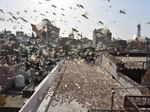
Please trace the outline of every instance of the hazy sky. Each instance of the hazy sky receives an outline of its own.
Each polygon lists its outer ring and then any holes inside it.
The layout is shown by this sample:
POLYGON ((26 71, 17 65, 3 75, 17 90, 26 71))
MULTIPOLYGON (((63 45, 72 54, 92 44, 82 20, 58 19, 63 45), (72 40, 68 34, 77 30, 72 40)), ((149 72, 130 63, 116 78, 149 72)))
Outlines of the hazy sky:
POLYGON ((4 29, 4 28, 8 29, 21 30, 29 32, 31 32, 31 28, 30 23, 35 23, 35 24, 39 23, 42 19, 47 18, 54 22, 53 23, 53 24, 61 28, 61 35, 66 35, 71 32, 71 28, 73 27, 79 29, 83 35, 88 36, 90 39, 92 36, 92 32, 95 28, 99 28, 104 27, 109 28, 112 32, 114 37, 118 38, 118 37, 126 39, 132 38, 133 35, 136 34, 136 26, 139 22, 142 26, 142 35, 145 36, 150 36, 150 25, 146 24, 146 23, 150 21, 150 0, 110 0, 110 3, 106 0, 52 0, 48 1, 44 0, 0 0, 0 9, 4 10, 5 14, 1 13, 0 14, 0 19, 5 18, 5 23, 4 21, 0 21, 0 29, 4 29), (12 12, 14 16, 19 17, 24 17, 25 19, 29 21, 29 23, 26 23, 20 20, 14 21, 12 22, 8 19, 12 17, 6 12, 12 12), (82 4, 85 8, 86 9, 79 8, 75 5, 79 3, 82 4), (119 13, 119 10, 125 10, 127 14, 125 15, 119 13), (80 15, 84 14, 85 12, 89 18, 90 19, 86 19, 80 15), (97 24, 100 19, 106 25, 97 24), (51 7, 52 4, 57 6, 57 8, 51 7), (17 11, 21 12, 19 13, 21 14, 17 14, 17 11), (53 13, 57 13, 54 16, 53 13), (60 9, 63 8, 64 10, 60 9), (41 15, 44 14, 45 16, 41 15), (61 15, 64 14, 65 16, 61 15))

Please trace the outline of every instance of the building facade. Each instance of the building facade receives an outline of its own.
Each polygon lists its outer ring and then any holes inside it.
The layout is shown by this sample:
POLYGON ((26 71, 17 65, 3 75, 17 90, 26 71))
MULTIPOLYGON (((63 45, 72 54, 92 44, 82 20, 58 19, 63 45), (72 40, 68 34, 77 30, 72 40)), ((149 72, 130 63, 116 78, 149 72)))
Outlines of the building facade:
POLYGON ((45 40, 51 42, 55 42, 53 43, 57 42, 58 38, 59 38, 60 28, 55 27, 57 26, 52 25, 50 21, 47 19, 43 19, 42 22, 37 25, 31 24, 33 32, 35 32, 37 37, 38 38, 42 40, 45 40))
POLYGON ((109 29, 106 29, 102 28, 100 29, 95 29, 93 32, 93 46, 96 47, 100 48, 104 48, 108 45, 106 44, 110 42, 112 38, 112 34, 109 29))

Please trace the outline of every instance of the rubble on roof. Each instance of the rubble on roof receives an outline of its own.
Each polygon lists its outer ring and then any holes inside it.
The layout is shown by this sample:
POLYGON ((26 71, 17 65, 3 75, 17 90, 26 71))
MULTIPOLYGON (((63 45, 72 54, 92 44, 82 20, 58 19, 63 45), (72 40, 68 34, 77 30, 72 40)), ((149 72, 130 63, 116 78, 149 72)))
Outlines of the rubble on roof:
MULTIPOLYGON (((66 61, 64 66, 66 67, 65 71, 63 73, 63 77, 59 84, 57 89, 55 92, 55 94, 51 100, 49 108, 49 112, 56 112, 60 110, 61 108, 61 112, 71 111, 70 108, 70 103, 71 105, 74 101, 78 103, 79 104, 76 108, 76 105, 72 105, 71 109, 74 108, 74 110, 81 110, 93 108, 100 108, 107 109, 111 107, 112 95, 112 88, 124 88, 124 86, 122 85, 116 80, 107 72, 105 70, 101 69, 95 65, 92 66, 88 64, 81 60, 72 60, 70 61, 66 61)), ((121 90, 115 90, 114 95, 114 102, 113 109, 123 109, 123 104, 124 96, 127 95, 136 94, 128 92, 131 90, 119 89, 121 90)), ((141 93, 135 93, 138 95, 141 93)))

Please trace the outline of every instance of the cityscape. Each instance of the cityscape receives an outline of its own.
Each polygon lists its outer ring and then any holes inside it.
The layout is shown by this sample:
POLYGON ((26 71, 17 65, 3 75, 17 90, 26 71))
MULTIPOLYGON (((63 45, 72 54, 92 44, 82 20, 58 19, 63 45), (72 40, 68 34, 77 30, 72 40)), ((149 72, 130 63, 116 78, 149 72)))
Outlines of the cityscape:
MULTIPOLYGON (((39 14, 43 17, 39 19, 38 23, 33 22, 19 15, 21 12, 17 11, 16 14, 10 11, 8 11, 0 7, 0 13, 4 15, 9 15, 10 19, 4 16, 0 16, 0 23, 2 27, 0 31, 0 112, 150 112, 150 43, 149 35, 146 35, 144 30, 147 30, 141 22, 137 23, 134 27, 133 38, 118 38, 115 33, 113 27, 109 28, 103 21, 99 20, 97 25, 100 27, 93 27, 92 31, 87 32, 86 26, 83 26, 82 21, 80 26, 85 28, 85 30, 79 28, 74 26, 68 27, 68 29, 66 24, 66 29, 57 23, 53 22, 53 19, 48 18, 43 12, 39 14), (22 24, 21 20, 24 24, 20 27, 16 25, 11 29, 11 23, 18 24, 22 24), (24 25, 28 23, 28 28, 24 25)), ((78 4, 69 7, 69 10, 85 10, 87 6, 77 2, 81 0, 75 0, 78 4)), ((88 13, 85 12, 80 14, 81 18, 87 21, 91 18, 88 13)), ((128 11, 124 9, 119 9, 119 15, 124 16, 128 15, 128 11)), ((104 3, 107 3, 109 8, 112 8, 113 0, 103 0, 104 3)), ((52 2, 52 0, 43 0, 36 2, 40 5, 48 3, 46 2, 52 2)), ((51 4, 52 8, 56 9, 58 8, 57 4, 51 4)), ((61 11, 64 11, 66 7, 59 7, 61 11)), ((23 13, 29 13, 30 10, 25 9, 23 13)), ((56 17, 57 13, 52 11, 52 15, 56 17)), ((61 13, 61 16, 66 16, 66 13, 61 13)), ((32 11, 37 13, 37 8, 32 11)), ((50 10, 44 13, 48 14, 50 10)), ((78 18, 74 18, 79 22, 78 18)))

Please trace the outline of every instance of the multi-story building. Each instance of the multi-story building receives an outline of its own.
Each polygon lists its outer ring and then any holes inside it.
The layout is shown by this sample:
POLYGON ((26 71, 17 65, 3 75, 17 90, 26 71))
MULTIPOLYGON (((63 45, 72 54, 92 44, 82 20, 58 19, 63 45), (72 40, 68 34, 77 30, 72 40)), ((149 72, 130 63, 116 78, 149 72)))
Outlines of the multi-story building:
POLYGON ((111 40, 112 36, 112 34, 109 29, 106 29, 103 28, 99 29, 95 29, 93 32, 93 46, 95 47, 104 48, 107 46, 107 42, 108 44, 111 40))
POLYGON ((59 37, 60 29, 53 25, 52 24, 48 19, 43 19, 42 22, 37 25, 31 24, 32 28, 32 29, 36 34, 36 35, 39 39, 48 41, 49 42, 55 42, 53 43, 57 42, 57 41, 59 37))

